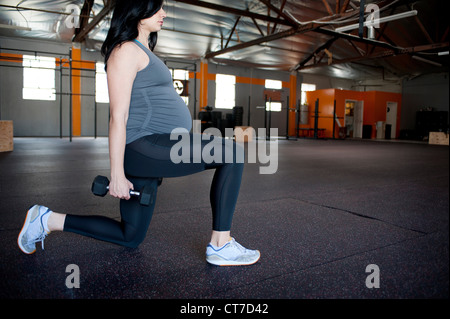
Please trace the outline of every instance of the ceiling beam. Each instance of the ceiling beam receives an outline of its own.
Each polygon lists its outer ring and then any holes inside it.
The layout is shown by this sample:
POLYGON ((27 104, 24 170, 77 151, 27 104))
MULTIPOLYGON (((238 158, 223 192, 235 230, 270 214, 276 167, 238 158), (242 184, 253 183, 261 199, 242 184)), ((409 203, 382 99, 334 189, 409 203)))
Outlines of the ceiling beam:
POLYGON ((283 17, 285 21, 286 21, 292 26, 297 26, 297 22, 293 20, 290 16, 284 13, 283 10, 285 3, 283 3, 280 9, 271 4, 270 1, 266 0, 258 0, 263 3, 271 10, 277 13, 279 17, 280 16, 283 17))
POLYGON ((251 46, 260 44, 292 36, 296 34, 308 32, 313 30, 319 27, 319 25, 313 23, 309 23, 305 25, 297 28, 293 28, 277 33, 273 34, 243 43, 227 48, 213 52, 210 52, 205 55, 205 58, 208 59, 212 58, 216 56, 235 51, 243 49, 251 46))
POLYGON ((331 8, 327 2, 326 0, 322 0, 323 3, 326 8, 326 9, 329 14, 329 15, 333 15, 333 12, 331 8))
POLYGON ((340 13, 344 13, 346 11, 349 4, 350 0, 345 0, 344 4, 342 5, 340 9, 340 13))
POLYGON ((384 42, 370 39, 366 38, 361 38, 358 36, 353 35, 345 33, 339 32, 334 31, 334 30, 322 28, 318 28, 314 30, 313 31, 330 36, 335 37, 337 37, 353 41, 358 42, 369 44, 390 49, 402 49, 399 47, 397 47, 389 43, 384 42))
POLYGON ((236 45, 231 47, 216 51, 205 54, 205 58, 208 59, 212 58, 216 56, 235 51, 249 47, 255 45, 283 38, 291 36, 297 33, 295 28, 291 28, 291 29, 281 32, 262 37, 257 39, 236 45))
POLYGON ((227 48, 230 41, 237 26, 237 24, 238 24, 241 17, 240 15, 236 20, 236 21, 232 29, 225 45, 224 48, 227 48))
POLYGON ((412 53, 417 53, 425 51, 441 49, 448 49, 449 47, 449 42, 444 42, 440 43, 436 43, 425 45, 416 46, 407 48, 402 48, 400 51, 396 52, 399 54, 412 53))
MULTIPOLYGON (((392 41, 385 42, 366 38, 362 38, 358 36, 352 35, 347 33, 337 32, 331 29, 325 28, 318 28, 312 31, 334 37, 330 40, 340 38, 344 39, 350 42, 354 48, 357 48, 353 42, 365 43, 373 46, 369 54, 363 55, 360 53, 359 57, 354 57, 338 61, 337 63, 346 63, 360 60, 361 59, 371 59, 385 56, 385 54, 391 55, 398 54, 408 53, 409 48, 404 48, 396 46, 392 41), (380 47, 384 48, 388 50, 381 53, 373 54, 375 47, 380 47)), ((306 59, 298 64, 292 69, 299 70, 312 67, 312 65, 306 66, 304 65, 311 59, 313 55, 318 53, 321 49, 325 48, 327 43, 320 47, 311 55, 306 59)), ((405 0, 401 0, 399 5, 405 3, 407 4, 411 1, 405 0)), ((383 34, 387 24, 383 26, 382 30, 383 34)), ((425 50, 429 50, 431 48, 429 46, 425 46, 425 50)), ((391 13, 394 11, 397 6, 395 6, 391 9, 391 13)), ((419 47, 413 47, 419 49, 424 48, 424 46, 419 47)), ((317 63, 318 66, 322 66, 323 64, 317 63)), ((347 1, 344 5, 348 5, 347 1)), ((326 3, 325 0, 322 2, 326 3)))
POLYGON ((68 16, 72 14, 71 12, 63 12, 51 10, 42 9, 38 8, 25 7, 17 5, 18 6, 10 5, 0 4, 0 7, 3 7, 12 9, 16 10, 20 12, 20 10, 29 11, 34 11, 38 12, 51 13, 61 15, 66 15, 68 16))
MULTIPOLYGON (((367 53, 364 50, 355 45, 352 41, 348 40, 346 40, 354 49, 360 56, 363 56, 367 53)), ((373 52, 375 48, 375 46, 373 46, 372 49, 373 50, 369 53, 373 53, 373 52)))
POLYGON ((263 32, 254 18, 253 17, 251 18, 254 24, 262 36, 264 36, 264 33, 263 32))
POLYGON ((336 37, 334 38, 332 38, 329 40, 324 44, 319 47, 305 59, 295 67, 293 68, 296 70, 302 67, 307 63, 320 52, 325 49, 329 49, 334 42, 339 38, 336 37))
POLYGON ((438 43, 426 45, 405 48, 401 48, 399 51, 390 49, 368 55, 353 57, 339 60, 333 59, 333 62, 331 64, 325 63, 318 63, 309 65, 305 65, 298 68, 295 70, 302 70, 315 68, 320 67, 346 63, 350 63, 368 59, 384 58, 398 55, 403 54, 407 54, 418 53, 431 50, 449 48, 449 42, 445 42, 443 43, 438 43))
POLYGON ((80 31, 74 36, 73 41, 74 42, 83 42, 90 32, 109 14, 113 9, 115 5, 115 0, 109 0, 100 12, 93 18, 91 22, 87 24, 84 28, 80 28, 80 31))
POLYGON ((94 0, 85 0, 80 13, 79 22, 79 27, 76 28, 74 36, 76 37, 88 24, 89 22, 89 18, 91 10, 94 4, 94 0))
MULTIPOLYGON (((417 24, 421 30, 424 35, 427 39, 429 43, 433 43, 436 41, 433 41, 433 40, 429 34, 421 21, 417 15, 413 17, 414 18, 417 24)), ((413 5, 408 4, 408 8, 411 10, 413 9, 412 6, 413 5)))
MULTIPOLYGON (((204 57, 208 59, 224 54, 243 49, 256 45, 312 31, 333 37, 333 39, 329 40, 306 59, 298 64, 294 69, 299 70, 305 68, 305 65, 312 57, 323 49, 328 47, 336 40, 340 38, 345 39, 349 41, 360 42, 387 49, 394 54, 401 54, 405 49, 389 43, 360 37, 345 33, 337 32, 331 29, 327 29, 325 24, 310 23, 303 25, 299 23, 287 15, 280 9, 274 6, 267 0, 258 0, 266 5, 269 9, 274 11, 284 18, 285 23, 294 24, 293 28, 277 33, 261 37, 257 39, 242 43, 213 52, 206 53, 204 57)), ((183 0, 175 0, 175 1, 197 5, 206 6, 212 9, 233 10, 238 10, 209 3, 203 1, 183 0)), ((354 15, 355 10, 350 12, 333 14, 330 6, 328 11, 333 17, 342 16, 347 16, 354 15)), ((350 62, 356 59, 364 59, 371 58, 372 55, 360 56, 343 60, 350 62)), ((341 10, 345 8, 350 3, 346 0, 341 10)), ((400 2, 410 2, 406 0, 400 2)), ((323 1, 325 5, 328 2, 323 1)), ((272 17, 266 16, 267 19, 272 17)), ((245 11, 242 13, 249 13, 245 11)))
MULTIPOLYGON (((314 31, 320 32, 321 27, 327 26, 326 22, 321 24, 317 24, 312 22, 305 24, 300 24, 296 22, 296 21, 289 17, 290 21, 295 22, 295 27, 281 32, 269 35, 253 40, 230 47, 213 52, 209 52, 205 54, 204 58, 208 59, 227 53, 239 50, 255 45, 280 39, 307 32, 314 31)), ((339 14, 335 14, 332 16, 327 17, 324 19, 354 16, 354 12, 349 12, 347 13, 339 14)), ((343 34, 329 30, 333 33, 332 35, 338 37, 343 34)), ((275 6, 273 10, 280 11, 275 6)), ((192 1, 190 0, 181 0, 184 1, 192 1)), ((326 30, 324 33, 329 34, 326 30)), ((259 0, 264 1, 266 0, 259 0)))
MULTIPOLYGON (((287 1, 288 0, 283 0, 283 3, 281 4, 280 11, 282 12, 287 1)), ((275 23, 272 28, 271 34, 272 33, 274 33, 276 29, 277 25, 276 23, 275 23)), ((280 16, 280 14, 278 14, 277 17, 278 19, 280 16)), ((295 21, 294 24, 295 26, 295 21)))
POLYGON ((192 0, 175 0, 173 1, 187 4, 201 7, 219 11, 234 14, 239 16, 243 16, 260 20, 279 24, 283 25, 292 26, 291 23, 287 22, 286 20, 269 16, 250 12, 249 10, 245 10, 237 9, 233 8, 204 1, 192 0))

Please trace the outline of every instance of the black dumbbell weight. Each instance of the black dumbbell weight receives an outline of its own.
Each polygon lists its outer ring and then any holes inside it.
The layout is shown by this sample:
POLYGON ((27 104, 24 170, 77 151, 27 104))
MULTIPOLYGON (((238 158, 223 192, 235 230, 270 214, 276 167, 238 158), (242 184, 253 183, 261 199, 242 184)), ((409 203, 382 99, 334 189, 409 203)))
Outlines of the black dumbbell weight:
MULTIPOLYGON (((96 176, 92 184, 91 190, 94 195, 104 197, 108 193, 109 189, 109 181, 107 177, 98 175, 100 176, 96 176)), ((144 186, 140 192, 132 190, 130 190, 130 195, 138 197, 141 205, 149 206, 152 202, 153 197, 153 193, 150 188, 144 186)))

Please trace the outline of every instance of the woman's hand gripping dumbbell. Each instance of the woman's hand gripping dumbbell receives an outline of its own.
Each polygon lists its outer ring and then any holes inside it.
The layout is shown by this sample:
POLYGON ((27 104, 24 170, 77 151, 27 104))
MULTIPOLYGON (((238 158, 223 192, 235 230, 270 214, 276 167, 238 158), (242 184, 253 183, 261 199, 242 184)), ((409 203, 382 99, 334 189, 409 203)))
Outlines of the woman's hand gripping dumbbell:
MULTIPOLYGON (((91 190, 94 195, 104 197, 108 193, 109 189, 109 181, 107 177, 98 175, 100 176, 96 176, 92 184, 91 190)), ((138 197, 140 204, 147 206, 151 204, 152 198, 152 193, 149 188, 144 187, 139 191, 130 190, 130 195, 138 197)))

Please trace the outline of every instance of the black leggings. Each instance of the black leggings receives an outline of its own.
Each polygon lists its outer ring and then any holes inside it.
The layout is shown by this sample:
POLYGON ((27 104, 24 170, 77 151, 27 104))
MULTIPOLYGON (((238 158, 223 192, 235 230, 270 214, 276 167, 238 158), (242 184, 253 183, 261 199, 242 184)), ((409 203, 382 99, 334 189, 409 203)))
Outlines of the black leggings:
POLYGON ((102 216, 92 216, 66 215, 64 230, 125 246, 135 248, 145 239, 148 227, 150 223, 155 205, 158 185, 158 178, 169 177, 178 177, 193 174, 209 169, 215 169, 210 192, 210 199, 212 211, 212 229, 218 231, 227 231, 231 229, 232 219, 238 197, 244 164, 243 157, 238 159, 236 155, 243 154, 242 148, 232 141, 216 137, 204 140, 198 135, 187 134, 181 135, 175 140, 170 140, 170 134, 156 134, 143 137, 127 145, 125 150, 124 167, 127 177, 137 191, 146 185, 153 190, 153 202, 148 206, 141 205, 136 197, 132 196, 129 200, 120 199, 120 206, 121 222, 102 216), (180 150, 172 155, 183 155, 183 161, 179 163, 171 161, 171 149, 180 150), (218 154, 219 158, 212 162, 205 156, 199 156, 204 155, 218 154), (180 148, 182 141, 188 140, 188 144, 182 144, 188 147, 180 148), (210 152, 211 149, 220 153, 210 152))

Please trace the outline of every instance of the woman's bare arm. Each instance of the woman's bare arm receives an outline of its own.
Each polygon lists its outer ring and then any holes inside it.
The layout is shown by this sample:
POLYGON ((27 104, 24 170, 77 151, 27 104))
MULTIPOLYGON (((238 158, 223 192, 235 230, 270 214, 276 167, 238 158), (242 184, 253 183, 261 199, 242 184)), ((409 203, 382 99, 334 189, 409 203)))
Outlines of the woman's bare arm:
POLYGON ((126 141, 126 127, 128 118, 132 87, 136 74, 142 66, 142 56, 137 46, 132 43, 128 42, 114 49, 107 63, 107 75, 110 105, 109 145, 110 160, 111 178, 109 190, 111 196, 120 198, 129 199, 129 190, 133 188, 133 184, 126 179, 124 169, 124 156, 126 141))

